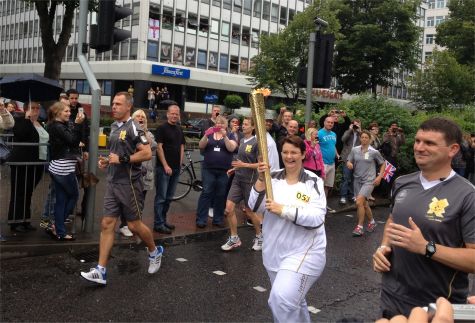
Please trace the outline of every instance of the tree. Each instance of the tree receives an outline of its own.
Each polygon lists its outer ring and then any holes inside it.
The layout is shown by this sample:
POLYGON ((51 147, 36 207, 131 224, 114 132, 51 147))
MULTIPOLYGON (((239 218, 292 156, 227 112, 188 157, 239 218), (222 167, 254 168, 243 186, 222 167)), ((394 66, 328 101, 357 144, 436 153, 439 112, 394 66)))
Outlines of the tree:
POLYGON ((283 30, 279 34, 261 35, 260 40, 260 53, 252 58, 253 65, 248 74, 250 76, 249 80, 255 85, 259 87, 268 87, 274 92, 279 92, 283 94, 288 98, 298 98, 299 94, 299 89, 297 85, 297 77, 299 70, 299 65, 303 66, 307 64, 308 52, 309 34, 315 30, 314 18, 319 17, 324 19, 329 22, 329 26, 324 32, 336 32, 340 26, 336 19, 334 7, 337 2, 332 0, 328 1, 323 1, 317 2, 307 8, 304 12, 297 14, 292 22, 283 30))
MULTIPOLYGON (((79 5, 79 0, 54 0, 50 1, 38 0, 23 0, 34 4, 39 17, 42 44, 43 48, 43 54, 45 63, 44 74, 45 77, 57 80, 60 78, 61 70, 61 64, 71 35, 72 27, 72 23, 75 11, 75 10, 79 5), (57 41, 54 40, 53 25, 58 5, 64 5, 65 10, 64 12, 61 31, 57 41)), ((89 9, 94 11, 97 5, 95 0, 89 0, 89 9)))
POLYGON ((475 0, 451 0, 448 5, 450 12, 449 18, 438 26, 437 27, 437 32, 435 41, 438 45, 446 47, 455 57, 459 63, 468 65, 475 66, 475 0))
POLYGON ((231 110, 234 111, 235 109, 239 109, 243 104, 244 102, 240 95, 230 94, 224 98, 224 102, 223 102, 226 108, 231 110))
POLYGON ((410 87, 411 97, 418 107, 428 110, 432 110, 441 111, 444 107, 448 107, 455 104, 468 104, 474 102, 475 84, 475 77, 471 70, 458 63, 454 56, 449 51, 435 51, 430 59, 426 63, 423 69, 416 72, 410 82, 410 87))
POLYGON ((371 89, 376 97, 376 85, 386 86, 390 85, 394 69, 414 70, 416 66, 416 56, 421 30, 415 23, 417 17, 416 10, 420 3, 418 0, 401 1, 397 0, 342 0, 342 5, 337 15, 341 25, 340 33, 344 36, 336 44, 336 55, 334 63, 334 73, 338 80, 341 89, 350 93, 360 93, 371 89))

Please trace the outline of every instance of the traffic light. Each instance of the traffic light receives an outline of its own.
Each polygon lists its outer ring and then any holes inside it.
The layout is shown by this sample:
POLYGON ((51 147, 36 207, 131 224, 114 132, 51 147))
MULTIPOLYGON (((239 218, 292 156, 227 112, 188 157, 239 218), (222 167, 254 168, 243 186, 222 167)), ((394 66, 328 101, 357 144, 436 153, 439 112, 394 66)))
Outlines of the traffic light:
MULTIPOLYGON (((317 34, 315 46, 314 66, 313 77, 313 88, 329 88, 331 84, 332 61, 333 61, 334 44, 335 38, 333 34, 328 34, 322 35, 319 31, 317 34)), ((300 87, 306 87, 307 73, 307 66, 301 66, 298 74, 298 78, 297 82, 300 87)))
POLYGON ((127 17, 133 13, 130 8, 120 7, 115 5, 115 0, 99 0, 97 23, 97 25, 91 25, 90 34, 90 48, 96 49, 96 53, 100 53, 111 50, 115 44, 131 37, 131 31, 119 29, 114 27, 115 22, 127 17))

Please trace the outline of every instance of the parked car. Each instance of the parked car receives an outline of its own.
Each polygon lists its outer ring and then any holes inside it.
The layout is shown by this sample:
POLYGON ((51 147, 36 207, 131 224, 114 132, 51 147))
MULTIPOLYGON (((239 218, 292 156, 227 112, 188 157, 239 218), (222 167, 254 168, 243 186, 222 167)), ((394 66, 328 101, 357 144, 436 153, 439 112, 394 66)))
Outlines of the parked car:
POLYGON ((203 135, 203 130, 206 119, 202 118, 191 118, 193 119, 189 119, 186 121, 182 122, 182 128, 185 135, 185 136, 201 138, 203 135))

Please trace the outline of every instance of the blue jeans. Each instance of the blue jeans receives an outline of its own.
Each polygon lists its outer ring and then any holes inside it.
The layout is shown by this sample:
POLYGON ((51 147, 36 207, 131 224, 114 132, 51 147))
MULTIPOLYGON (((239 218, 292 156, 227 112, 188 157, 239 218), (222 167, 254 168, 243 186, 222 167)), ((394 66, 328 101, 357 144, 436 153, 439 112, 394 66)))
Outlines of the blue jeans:
POLYGON ((342 165, 342 170, 343 176, 340 188, 340 196, 343 197, 353 198, 354 197, 353 186, 353 171, 349 169, 348 168, 344 162, 342 165))
POLYGON ((154 227, 161 226, 165 225, 167 212, 168 212, 171 200, 175 192, 180 172, 180 169, 172 169, 172 175, 170 176, 166 174, 164 168, 161 166, 157 166, 155 170, 155 183, 156 193, 154 201, 154 227))
POLYGON ((78 199, 79 195, 79 189, 77 179, 75 173, 70 173, 70 174, 63 176, 52 174, 51 175, 54 182, 56 198, 56 201, 54 211, 56 233, 58 237, 63 237, 66 235, 66 231, 64 221, 68 216, 73 211, 78 199))
MULTIPOLYGON (((54 218, 54 210, 56 202, 55 185, 53 180, 49 185, 49 189, 47 198, 46 202, 44 206, 43 213, 41 217, 42 220, 48 221, 52 221, 54 218)), ((52 175, 49 176, 52 178, 52 175)))
POLYGON ((218 224, 223 224, 224 220, 224 213, 226 198, 226 189, 228 181, 228 177, 225 170, 219 169, 211 169, 203 168, 202 172, 203 190, 200 196, 198 203, 197 216, 196 223, 200 225, 206 225, 207 221, 209 207, 212 200, 214 200, 213 213, 213 223, 218 224))

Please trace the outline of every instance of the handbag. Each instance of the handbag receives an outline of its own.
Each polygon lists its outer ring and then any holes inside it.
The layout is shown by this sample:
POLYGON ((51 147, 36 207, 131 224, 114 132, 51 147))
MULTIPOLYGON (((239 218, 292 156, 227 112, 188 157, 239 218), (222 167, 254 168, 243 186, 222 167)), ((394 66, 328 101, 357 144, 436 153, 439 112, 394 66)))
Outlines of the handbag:
MULTIPOLYGON (((77 157, 76 170, 76 174, 80 188, 87 188, 93 186, 95 186, 99 181, 99 180, 94 174, 85 171, 85 162, 83 158, 79 157, 77 157)), ((81 151, 81 157, 82 155, 82 149, 81 151)))

